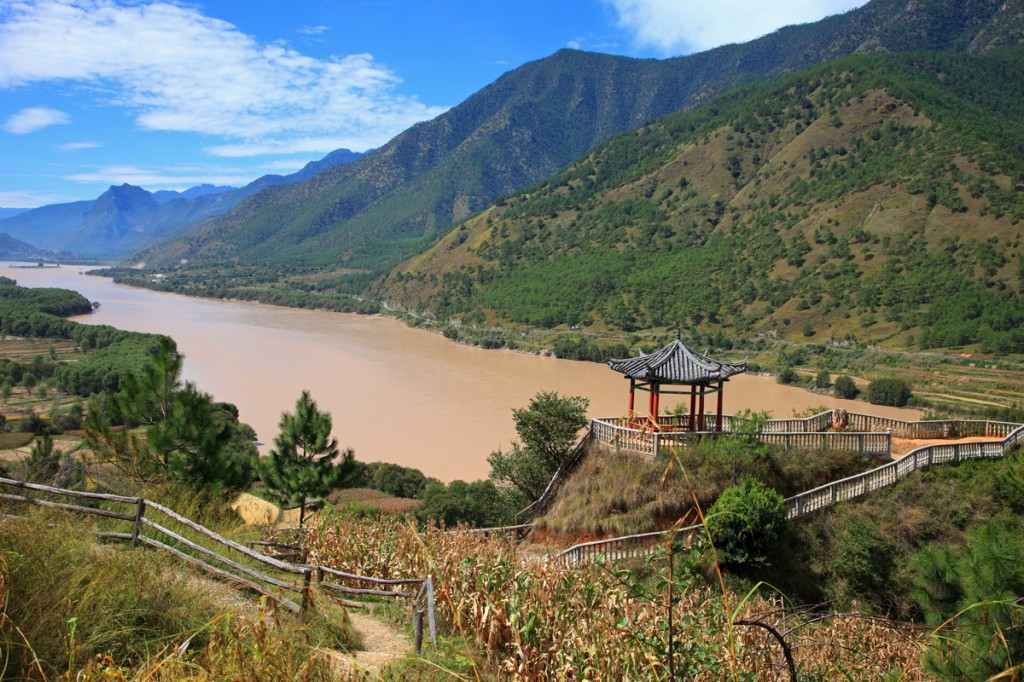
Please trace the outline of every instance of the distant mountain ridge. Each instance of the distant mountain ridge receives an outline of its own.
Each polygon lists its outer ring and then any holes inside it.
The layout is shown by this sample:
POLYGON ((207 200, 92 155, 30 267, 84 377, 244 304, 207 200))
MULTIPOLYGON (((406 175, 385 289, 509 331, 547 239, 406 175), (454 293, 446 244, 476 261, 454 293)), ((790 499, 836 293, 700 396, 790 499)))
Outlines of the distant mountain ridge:
POLYGON ((843 55, 864 52, 931 50, 977 50, 1019 40, 1022 2, 997 0, 874 0, 859 9, 807 25, 788 27, 754 41, 669 60, 642 60, 566 50, 515 69, 434 120, 414 126, 356 163, 334 168, 305 183, 262 191, 226 214, 205 221, 163 245, 132 257, 148 267, 168 267, 187 261, 190 267, 231 263, 358 268, 381 271, 424 246, 424 239, 443 234, 455 223, 489 206, 494 200, 542 181, 600 141, 673 111, 694 106, 738 85, 797 70, 843 55))
POLYGON ((207 184, 194 187, 182 192, 161 191, 153 193, 132 185, 113 186, 95 200, 45 206, 0 219, 0 231, 42 249, 72 252, 83 257, 107 258, 121 257, 150 245, 187 226, 211 216, 224 213, 248 197, 270 186, 304 181, 333 165, 348 163, 361 157, 361 153, 338 149, 319 160, 310 162, 297 172, 287 175, 265 175, 241 188, 219 187, 207 184))
POLYGON ((51 252, 46 252, 35 247, 30 244, 23 242, 3 233, 0 233, 0 259, 13 261, 34 260, 41 258, 45 258, 55 255, 51 252))

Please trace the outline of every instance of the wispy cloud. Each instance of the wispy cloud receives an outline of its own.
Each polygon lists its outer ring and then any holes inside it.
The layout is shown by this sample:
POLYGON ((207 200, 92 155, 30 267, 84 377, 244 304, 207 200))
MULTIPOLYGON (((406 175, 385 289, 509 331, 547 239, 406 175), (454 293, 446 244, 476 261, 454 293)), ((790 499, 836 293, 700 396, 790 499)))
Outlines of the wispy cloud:
POLYGON ((751 0, 718 0, 711 2, 700 0, 603 0, 617 11, 620 26, 632 33, 637 44, 656 49, 667 55, 700 51, 721 45, 754 39, 784 26, 818 20, 828 15, 843 12, 865 4, 867 0, 777 0, 773 2, 758 2, 751 0))
POLYGON ((62 111, 46 107, 31 107, 22 110, 10 116, 4 124, 4 129, 10 133, 20 135, 29 134, 53 125, 66 124, 70 122, 70 116, 62 111))
MULTIPOLYGON (((237 150, 253 143, 287 153, 308 139, 365 140, 367 146, 377 146, 416 122, 436 116, 445 110, 396 93, 399 78, 368 54, 354 54, 322 59, 312 58, 278 43, 262 44, 229 23, 203 15, 192 7, 162 2, 133 2, 122 5, 112 0, 17 0, 0 5, 0 89, 40 81, 84 82, 113 93, 108 102, 131 109, 142 129, 202 133, 240 142, 228 147, 237 150)), ((320 147, 315 151, 326 152, 336 147, 320 147)))
POLYGON ((319 35, 329 30, 329 27, 324 25, 317 25, 315 26, 305 26, 298 29, 298 32, 305 35, 319 35))
POLYGON ((57 150, 61 152, 70 152, 82 150, 100 148, 104 146, 100 143, 88 141, 81 141, 83 142, 66 143, 57 146, 57 150))
POLYGON ((46 192, 16 191, 0 191, 0 207, 11 208, 35 208, 41 206, 58 203, 63 203, 73 200, 68 197, 46 192))
POLYGON ((67 175, 64 179, 81 183, 115 185, 126 183, 143 187, 148 190, 166 189, 181 190, 203 183, 238 186, 244 185, 255 179, 248 170, 228 168, 165 168, 157 169, 126 165, 102 166, 93 170, 67 175))

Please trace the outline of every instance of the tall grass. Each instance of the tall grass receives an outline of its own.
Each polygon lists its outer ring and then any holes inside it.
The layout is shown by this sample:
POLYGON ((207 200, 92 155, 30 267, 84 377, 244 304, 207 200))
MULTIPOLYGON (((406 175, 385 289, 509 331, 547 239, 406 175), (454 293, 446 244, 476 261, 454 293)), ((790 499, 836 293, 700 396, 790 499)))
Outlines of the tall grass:
MULTIPOLYGON (((3 637, 11 657, 6 674, 27 675, 34 669, 50 677, 102 654, 120 665, 144 659, 160 650, 168 639, 202 631, 204 625, 228 607, 222 592, 190 579, 187 573, 171 566, 169 561, 151 552, 97 545, 81 525, 72 523, 63 515, 36 512, 21 520, 5 520, 0 527, 0 540, 8 570, 8 590, 3 637)), ((201 636, 194 644, 205 644, 201 636)))
POLYGON ((0 520, 0 649, 4 653, 0 679, 5 679, 156 680, 222 680, 337 679, 325 650, 352 650, 358 643, 345 612, 330 595, 315 593, 304 624, 288 612, 278 613, 228 586, 202 578, 177 560, 150 549, 97 544, 92 537, 93 526, 63 514, 28 510, 24 518, 0 520))

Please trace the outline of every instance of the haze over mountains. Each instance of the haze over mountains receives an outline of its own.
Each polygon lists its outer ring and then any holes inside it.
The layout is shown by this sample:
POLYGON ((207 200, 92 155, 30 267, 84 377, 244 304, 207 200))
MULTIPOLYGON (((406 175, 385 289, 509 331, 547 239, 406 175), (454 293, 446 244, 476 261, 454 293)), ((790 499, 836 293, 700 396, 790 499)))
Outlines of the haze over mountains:
POLYGON ((224 213, 248 197, 270 186, 303 181, 334 165, 348 163, 360 158, 363 154, 340 148, 319 160, 310 162, 297 172, 287 175, 265 175, 241 188, 201 185, 182 192, 162 191, 151 193, 139 187, 126 184, 112 187, 95 200, 52 205, 17 212, 9 217, 0 216, 0 232, 32 245, 39 249, 96 258, 123 257, 207 217, 224 213))
POLYGON ((345 266, 380 271, 423 248, 423 239, 445 233, 451 225, 490 205, 494 200, 541 181, 601 141, 673 111, 694 106, 739 85, 800 69, 844 54, 928 49, 977 50, 1003 42, 1012 42, 1020 34, 1020 2, 1004 3, 1000 0, 912 2, 905 0, 874 0, 862 8, 812 24, 786 28, 757 40, 676 59, 643 60, 566 50, 511 71, 438 118, 412 128, 352 165, 334 168, 305 183, 269 189, 222 216, 208 220, 169 243, 141 254, 136 260, 151 266, 170 266, 186 260, 191 264, 285 262, 301 267, 345 266))

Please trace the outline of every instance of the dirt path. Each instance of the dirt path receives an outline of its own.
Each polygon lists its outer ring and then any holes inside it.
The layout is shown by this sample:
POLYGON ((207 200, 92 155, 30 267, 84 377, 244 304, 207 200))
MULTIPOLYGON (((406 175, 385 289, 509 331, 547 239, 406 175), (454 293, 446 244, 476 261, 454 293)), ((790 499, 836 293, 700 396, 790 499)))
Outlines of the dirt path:
POLYGON ((413 648, 412 639, 391 625, 382 622, 371 615, 351 609, 348 614, 353 628, 358 634, 361 640, 363 649, 350 655, 335 653, 334 662, 340 672, 346 673, 361 672, 369 674, 372 678, 378 675, 385 666, 391 662, 409 655, 413 648))

